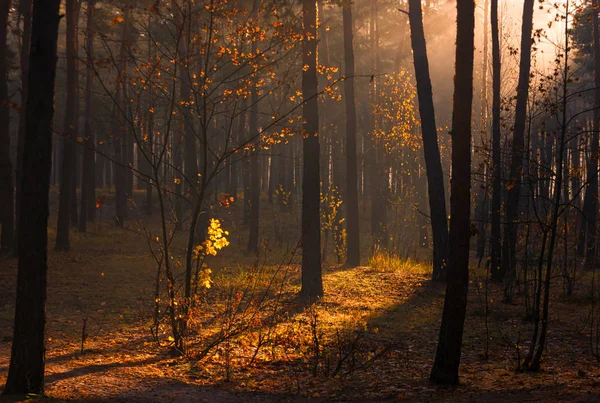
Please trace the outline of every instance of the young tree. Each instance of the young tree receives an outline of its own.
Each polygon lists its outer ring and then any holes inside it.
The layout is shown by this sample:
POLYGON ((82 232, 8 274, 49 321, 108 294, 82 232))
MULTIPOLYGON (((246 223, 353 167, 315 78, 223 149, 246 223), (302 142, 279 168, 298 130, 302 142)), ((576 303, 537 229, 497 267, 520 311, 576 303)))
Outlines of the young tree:
POLYGON ((343 4, 344 55, 345 69, 344 91, 345 95, 346 127, 346 141, 345 145, 346 157, 346 190, 345 195, 346 217, 347 239, 347 254, 346 265, 352 267, 360 265, 359 218, 358 193, 357 181, 356 128, 356 109, 354 80, 355 70, 352 6, 351 0, 345 0, 343 4))
MULTIPOLYGON (((21 86, 20 90, 21 98, 21 107, 19 111, 19 122, 17 148, 16 177, 15 218, 17 218, 15 229, 15 240, 18 240, 18 220, 20 213, 20 199, 21 177, 23 161, 22 161, 24 146, 26 119, 26 110, 28 87, 29 57, 31 38, 32 12, 32 0, 23 0, 19 2, 19 11, 23 20, 23 25, 20 31, 21 36, 20 59, 20 72, 21 86)), ((17 247, 13 252, 17 257, 17 247)), ((18 241, 15 243, 18 247, 18 241)))
POLYGON ((492 44, 492 85, 493 89, 492 102, 492 196, 491 219, 491 265, 490 269, 493 280, 501 281, 500 271, 501 257, 501 224, 500 219, 502 199, 501 178, 501 138, 500 127, 501 79, 501 60, 499 36, 498 15, 498 0, 491 0, 491 22, 492 44))
POLYGON ((450 266, 448 272, 446 293, 438 344, 435 359, 430 378, 434 382, 440 384, 457 384, 460 361, 464 323, 466 315, 469 275, 470 207, 471 140, 471 128, 473 85, 474 35, 475 8, 472 0, 457 0, 457 11, 456 67, 452 122, 452 171, 451 194, 450 247, 450 266))
POLYGON ((587 235, 585 259, 585 263, 586 269, 591 270, 596 259, 596 246, 597 230, 596 230, 598 210, 598 184, 599 150, 600 110, 600 33, 598 21, 598 0, 592 0, 592 26, 593 42, 594 64, 594 99, 593 128, 590 140, 591 144, 590 151, 590 157, 587 164, 587 173, 588 185, 586 188, 584 199, 584 207, 585 221, 581 224, 587 226, 587 235))
POLYGON ((525 0, 523 7, 522 29, 517 97, 515 112, 515 118, 511 156, 511 164, 506 197, 506 229, 504 235, 504 243, 502 249, 502 263, 498 279, 502 280, 507 274, 509 283, 506 289, 505 298, 510 299, 510 283, 515 276, 517 232, 517 225, 522 177, 523 153, 525 144, 524 137, 526 125, 527 105, 529 90, 529 84, 531 60, 532 33, 534 0, 525 0))
MULTIPOLYGON (((260 195, 260 156, 256 151, 250 158, 250 195, 244 195, 250 197, 249 238, 247 251, 250 253, 254 253, 258 252, 259 242, 260 195)), ((258 95, 256 85, 259 83, 254 83, 251 89, 250 109, 249 118, 249 134, 253 137, 258 134, 258 95)), ((255 23, 258 23, 259 0, 253 0, 252 17, 255 23)), ((254 40, 252 43, 252 54, 256 56, 258 48, 258 41, 254 40)))
POLYGON ((421 0, 409 0, 409 21, 417 87, 424 153, 428 187, 428 196, 433 237, 433 279, 440 281, 446 278, 446 270, 448 262, 448 228, 444 181, 438 144, 433 100, 426 43, 424 33, 421 0))
POLYGON ((86 63, 85 115, 84 138, 84 143, 81 181, 81 202, 79 224, 79 228, 80 232, 85 232, 87 221, 94 219, 95 205, 95 172, 94 149, 93 114, 93 97, 92 99, 94 81, 93 60, 94 50, 93 19, 95 4, 95 0, 87 0, 86 63))
POLYGON ((8 45, 7 41, 8 21, 8 17, 11 4, 11 0, 0 0, 0 224, 1 228, 0 243, 0 251, 9 251, 13 249, 14 243, 14 232, 13 175, 13 171, 10 156, 10 119, 9 121, 10 101, 8 91, 8 45))
POLYGON ((303 22, 302 73, 303 119, 303 153, 302 202, 302 281, 301 296, 311 301, 323 295, 323 291, 320 252, 321 239, 320 228, 320 173, 319 162, 320 148, 318 135, 319 121, 318 111, 317 50, 317 9, 316 0, 302 0, 303 22))
POLYGON ((57 44, 60 0, 34 0, 29 77, 30 88, 35 89, 27 95, 27 123, 23 159, 21 206, 19 220, 19 231, 17 291, 12 349, 8 375, 3 394, 44 394, 45 342, 45 313, 47 266, 47 229, 49 210, 49 184, 51 168, 52 142, 52 123, 54 111, 54 89, 57 55, 57 44))
POLYGON ((60 192, 56 243, 55 250, 66 251, 70 249, 69 234, 71 208, 76 207, 72 205, 72 193, 75 189, 72 182, 75 178, 76 152, 76 143, 78 120, 78 91, 79 87, 78 70, 78 50, 77 31, 78 5, 76 0, 66 0, 66 17, 67 21, 66 38, 67 84, 67 94, 64 127, 63 150, 61 169, 60 192))

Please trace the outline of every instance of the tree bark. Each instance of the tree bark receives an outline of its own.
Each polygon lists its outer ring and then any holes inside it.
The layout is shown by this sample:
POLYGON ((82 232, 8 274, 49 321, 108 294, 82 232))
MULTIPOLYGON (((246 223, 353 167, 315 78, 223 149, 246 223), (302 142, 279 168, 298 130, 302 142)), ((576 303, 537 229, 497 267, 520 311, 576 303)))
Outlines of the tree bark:
MULTIPOLYGON (((250 205, 249 228, 249 237, 247 251, 250 253, 257 253, 259 245, 259 229, 260 199, 261 182, 260 179, 260 156, 257 149, 250 157, 250 205)), ((249 135, 257 141, 258 131, 258 95, 256 86, 257 82, 252 84, 251 92, 249 122, 249 135)), ((258 23, 259 0, 254 0, 252 11, 252 18, 257 25, 258 23)), ((257 47, 258 41, 253 39, 252 44, 252 54, 255 55, 258 49, 257 47)), ((254 76, 257 77, 255 71, 254 76)))
POLYGON ((8 45, 7 41, 8 17, 11 4, 11 0, 0 0, 0 110, 0 225, 2 228, 0 239, 0 251, 7 252, 12 251, 14 244, 14 202, 13 169, 10 156, 10 107, 11 103, 8 92, 8 45))
POLYGON ((127 74, 126 75, 127 64, 129 28, 129 9, 125 9, 119 54, 119 59, 117 63, 117 78, 115 100, 115 113, 113 135, 114 158, 113 169, 115 192, 115 221, 117 225, 122 226, 127 215, 126 174, 124 144, 124 138, 126 133, 125 126, 125 116, 126 110, 125 93, 127 74))
POLYGON ((429 202, 433 240, 433 280, 442 281, 446 278, 446 270, 448 263, 448 224, 447 217, 444 180, 438 143, 429 67, 426 44, 424 33, 421 0, 409 0, 409 19, 414 62, 422 130, 422 137, 427 177, 429 202))
POLYGON ((516 261, 517 226, 519 207, 519 200, 521 187, 524 144, 524 137, 526 121, 531 55, 533 16, 534 0, 524 0, 522 26, 519 75, 512 148, 511 153, 511 168, 507 187, 506 204, 506 229, 504 235, 504 242, 502 250, 502 263, 498 278, 503 279, 508 275, 509 279, 514 277, 516 261))
MULTIPOLYGON (((22 159, 24 147, 25 132, 26 124, 26 108, 28 88, 29 57, 31 41, 32 17, 32 0, 24 0, 19 2, 19 10, 23 18, 23 28, 21 32, 20 64, 21 68, 21 106, 19 112, 19 126, 17 148, 16 181, 15 214, 17 220, 15 228, 15 238, 18 248, 18 219, 20 215, 20 196, 22 167, 23 163, 22 159)), ((17 247, 13 252, 17 257, 17 247)))
POLYGON ((22 165, 22 192, 20 200, 19 233, 17 290, 12 349, 8 375, 3 394, 44 394, 45 342, 45 311, 47 272, 47 230, 49 210, 49 184, 51 168, 52 144, 52 125, 54 110, 54 89, 56 66, 60 0, 36 0, 33 7, 32 44, 29 59, 30 69, 28 79, 34 91, 27 95, 26 124, 22 165))
POLYGON ((599 147, 600 113, 600 33, 598 21, 598 0, 592 0, 592 7, 593 45, 594 53, 594 101, 593 128, 590 143, 590 157, 587 166, 587 175, 588 185, 585 192, 585 197, 588 201, 587 205, 588 209, 584 211, 586 218, 587 233, 585 257, 585 268, 589 270, 593 269, 596 253, 596 247, 597 229, 596 229, 598 210, 598 187, 599 147))
POLYGON ((498 15, 498 0, 491 0, 491 22, 492 44, 492 85, 493 89, 492 106, 492 194, 491 221, 491 264, 490 268, 492 279, 496 281, 501 281, 500 269, 501 259, 501 224, 500 220, 502 199, 501 180, 501 134, 500 130, 501 78, 501 60, 499 36, 498 15))
POLYGON ((346 266, 353 267, 360 265, 359 216, 357 175, 356 114, 355 87, 354 84, 355 66, 353 36, 353 28, 352 5, 350 0, 345 0, 343 4, 344 55, 345 71, 344 87, 346 119, 346 142, 345 146, 346 156, 346 190, 345 194, 346 216, 347 244, 347 251, 346 266))
POLYGON ((94 81, 93 58, 94 51, 93 22, 93 17, 95 4, 95 0, 88 0, 86 43, 87 60, 86 73, 85 114, 84 142, 82 172, 81 195, 81 203, 79 225, 79 232, 86 232, 87 220, 93 221, 95 217, 95 172, 94 149, 93 110, 93 85, 94 81))
POLYGON ((452 130, 452 171, 451 194, 450 249, 450 265, 448 273, 446 294, 436 355, 430 378, 434 382, 440 384, 458 384, 458 373, 460 362, 463 332, 466 313, 469 276, 470 204, 471 142, 471 128, 473 85, 474 34, 475 8, 473 0, 457 0, 457 33, 455 85, 453 103, 452 130))
POLYGON ((62 158, 60 188, 57 233, 55 247, 56 251, 66 251, 70 249, 69 233, 71 218, 73 205, 72 200, 75 189, 74 185, 76 164, 76 153, 78 126, 78 97, 79 79, 78 75, 77 22, 77 0, 67 0, 65 8, 67 23, 66 38, 67 89, 64 128, 63 154, 62 158))
POLYGON ((314 301, 323 295, 323 291, 320 252, 321 239, 320 228, 320 176, 319 162, 320 148, 318 134, 319 126, 317 64, 317 6, 315 0, 302 0, 303 24, 303 29, 305 36, 303 40, 302 75, 303 117, 303 162, 302 195, 302 283, 301 296, 310 301, 314 301))

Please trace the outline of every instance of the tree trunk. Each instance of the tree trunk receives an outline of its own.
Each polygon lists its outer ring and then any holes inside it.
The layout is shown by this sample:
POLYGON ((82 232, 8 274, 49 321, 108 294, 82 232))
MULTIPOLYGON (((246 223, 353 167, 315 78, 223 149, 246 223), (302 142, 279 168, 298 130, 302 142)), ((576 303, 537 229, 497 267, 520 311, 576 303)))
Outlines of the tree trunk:
POLYGON ((588 199, 588 209, 583 212, 586 213, 587 237, 585 256, 585 268, 589 270, 593 269, 596 253, 596 242, 597 234, 596 225, 598 210, 598 191, 599 145, 600 115, 600 36, 598 20, 598 0, 593 0, 592 5, 593 44, 594 52, 594 102, 593 129, 591 137, 590 156, 587 166, 587 175, 588 185, 585 192, 585 198, 588 199))
POLYGON ((452 170, 451 193, 450 250, 450 264, 447 279, 447 288, 437 350, 430 378, 434 382, 440 384, 457 384, 460 361, 464 323, 466 314, 469 274, 470 208, 471 137, 471 114, 473 91, 474 27, 475 7, 472 0, 457 0, 457 24, 455 88, 453 102, 452 131, 452 170))
POLYGON ((0 224, 2 231, 0 238, 0 251, 12 251, 14 244, 14 204, 13 197, 14 193, 13 178, 13 169, 10 156, 10 101, 8 91, 8 45, 7 40, 8 18, 11 2, 11 0, 0 0, 0 110, 0 224))
POLYGON ((437 138, 437 134, 428 59, 423 24, 421 4, 421 0, 409 0, 409 19, 411 31, 411 40, 414 62, 422 130, 423 147, 426 167, 430 213, 433 238, 433 279, 440 281, 446 278, 445 272, 448 262, 448 226, 445 199, 445 188, 439 148, 437 138))
MULTIPOLYGON (((20 213, 20 192, 21 186, 22 160, 24 145, 26 122, 26 108, 28 88, 29 56, 31 41, 32 15, 32 0, 24 0, 19 2, 19 10, 23 18, 23 28, 21 32, 21 45, 20 54, 21 76, 21 107, 19 111, 19 125, 17 149, 16 181, 15 216, 17 220, 15 228, 15 239, 18 247, 18 220, 20 213)), ((17 257, 17 248, 15 248, 14 253, 17 257)))
POLYGON ((491 263, 490 270, 493 281, 501 281, 500 267, 501 261, 501 223, 500 219, 502 202, 501 177, 502 172, 501 163, 501 135, 500 128, 501 86, 501 60, 499 36, 498 15, 498 0, 491 0, 492 61, 492 85, 493 89, 492 106, 492 181, 491 236, 491 263))
POLYGON ((29 59, 30 70, 28 80, 34 90, 27 97, 26 125, 21 175, 23 192, 20 198, 21 205, 19 220, 19 255, 14 330, 10 364, 6 384, 2 394, 44 394, 45 344, 45 312, 47 269, 47 230, 49 210, 49 184, 51 168, 52 144, 52 125, 54 110, 54 90, 57 54, 57 44, 60 0, 36 0, 33 8, 32 43, 29 59))
POLYGON ((93 58, 94 49, 93 24, 93 17, 95 4, 95 0, 88 0, 87 21, 86 46, 87 55, 85 105, 85 125, 81 191, 81 203, 79 225, 79 229, 82 233, 86 231, 87 220, 93 221, 95 213, 95 172, 94 149, 93 112, 93 85, 94 81, 93 58))
POLYGON ((125 100, 126 76, 129 33, 129 9, 125 10, 119 54, 119 59, 117 65, 117 78, 115 100, 115 112, 113 136, 114 158, 113 169, 115 192, 115 221, 117 225, 122 226, 127 215, 126 175, 124 145, 123 147, 126 130, 126 122, 125 115, 127 106, 125 100))
POLYGON ((506 204, 506 229, 504 235, 504 244, 502 250, 502 263, 498 278, 503 280, 508 274, 509 280, 514 277, 516 262, 517 225, 522 175, 522 169, 524 145, 524 138, 526 119, 531 58, 532 33, 534 0, 524 0, 522 26, 519 78, 517 90, 517 99, 515 113, 515 118, 511 156, 511 168, 507 187, 506 204))
POLYGON ((344 53, 345 71, 344 87, 346 119, 346 142, 345 146, 346 156, 346 188, 345 194, 346 216, 347 242, 347 252, 346 265, 350 267, 360 266, 359 217, 357 174, 356 115, 355 90, 354 82, 355 68, 353 34, 353 28, 352 5, 350 0, 345 0, 343 4, 344 53))
POLYGON ((319 160, 320 148, 318 135, 319 125, 318 107, 317 54, 317 6, 315 0, 302 0, 303 14, 303 28, 306 35, 303 42, 302 77, 303 111, 303 162, 302 195, 302 283, 301 296, 310 301, 314 301, 323 295, 323 291, 320 252, 321 239, 320 228, 320 173, 319 160))
MULTIPOLYGON (((260 156, 258 153, 258 146, 250 157, 250 205, 249 228, 249 237, 247 251, 250 253, 257 253, 259 245, 259 234, 260 194, 261 189, 260 172, 260 156)), ((256 141, 258 141, 258 102, 257 83, 253 83, 251 90, 249 125, 249 135, 256 141)), ((258 23, 259 0, 254 0, 252 11, 252 18, 257 25, 258 23)), ((257 52, 257 40, 252 40, 252 53, 254 56, 257 52)))
POLYGON ((77 27, 77 0, 67 0, 65 10, 67 22, 66 37, 67 92, 64 126, 64 135, 60 187, 57 233, 55 249, 59 251, 66 251, 70 249, 69 232, 72 211, 73 205, 72 200, 75 189, 73 181, 75 180, 78 115, 78 89, 79 85, 78 68, 77 27))

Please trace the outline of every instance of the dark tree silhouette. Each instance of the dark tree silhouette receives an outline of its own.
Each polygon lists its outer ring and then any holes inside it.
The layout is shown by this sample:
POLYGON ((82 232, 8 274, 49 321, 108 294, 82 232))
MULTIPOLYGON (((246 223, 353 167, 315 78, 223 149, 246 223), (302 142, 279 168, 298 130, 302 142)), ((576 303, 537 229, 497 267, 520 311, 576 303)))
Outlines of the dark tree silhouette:
POLYGON ((11 0, 0 0, 0 226, 3 228, 0 236, 0 251, 12 251, 14 244, 14 230, 13 171, 10 155, 10 119, 9 121, 10 101, 8 91, 8 45, 7 41, 8 17, 11 4, 11 0))
POLYGON ((440 384, 457 384, 461 353, 462 341, 467 302, 469 275, 470 207, 471 147, 471 128, 473 84, 474 34, 475 8, 472 0, 457 0, 457 11, 456 67, 452 122, 452 171, 451 194, 450 247, 450 263, 447 279, 447 287, 439 338, 435 359, 430 378, 434 382, 440 384))
MULTIPOLYGON (((19 11, 23 20, 23 26, 21 30, 20 64, 21 72, 20 78, 21 80, 21 107, 19 111, 19 123, 17 149, 16 178, 15 216, 17 220, 15 228, 15 236, 16 244, 18 247, 18 218, 20 215, 20 199, 21 177, 23 161, 22 160, 24 146, 26 119, 26 108, 28 88, 29 55, 31 38, 32 12, 33 0, 24 0, 19 2, 19 11)), ((17 248, 15 248, 14 253, 17 257, 17 248)))
POLYGON ((593 129, 590 141, 590 156, 587 166, 587 173, 588 185, 586 188, 584 199, 584 213, 586 220, 581 224, 586 226, 587 232, 585 259, 585 265, 588 270, 592 270, 596 259, 596 246, 597 230, 596 230, 598 210, 598 184, 599 150, 600 110, 600 34, 598 24, 598 0, 592 0, 592 25, 594 57, 594 100, 593 129))
POLYGON ((302 193, 302 283, 301 296, 311 301, 323 295, 323 291, 320 252, 321 239, 320 230, 320 176, 319 162, 320 148, 318 135, 319 121, 318 111, 317 50, 317 6, 315 0, 302 0, 303 28, 305 35, 303 40, 302 77, 303 113, 303 160, 302 193))
POLYGON ((77 26, 78 6, 76 0, 66 0, 66 17, 67 21, 66 38, 67 91, 63 141, 63 150, 61 170, 58 222, 55 249, 61 251, 66 251, 70 249, 69 234, 71 215, 73 206, 72 199, 75 188, 72 183, 75 179, 76 155, 76 142, 78 122, 78 89, 79 85, 78 72, 77 26))
POLYGON ((93 100, 92 96, 93 92, 94 75, 93 64, 94 44, 93 27, 92 29, 95 4, 95 0, 88 0, 87 5, 86 62, 85 116, 83 158, 82 165, 81 202, 79 224, 79 230, 85 233, 88 220, 94 220, 95 210, 95 172, 94 149, 93 114, 93 100))
POLYGON ((501 260, 501 225, 500 218, 502 201, 501 176, 501 137, 500 127, 501 79, 501 63, 499 33, 498 18, 498 0, 491 0, 491 22, 492 44, 492 85, 493 89, 492 104, 492 195, 491 218, 491 254, 490 252, 492 280, 499 281, 501 276, 499 276, 501 260))
POLYGON ((54 112, 54 89, 57 55, 57 44, 60 0, 34 0, 29 77, 30 88, 36 89, 28 94, 25 143, 23 151, 22 192, 20 199, 19 233, 17 290, 13 339, 8 376, 3 394, 44 394, 45 342, 45 312, 47 269, 47 229, 49 210, 49 184, 51 168, 52 142, 52 124, 54 112))
MULTIPOLYGON (((497 277, 500 281, 509 275, 509 284, 506 289, 510 291, 510 283, 514 277, 516 261, 517 225, 519 206, 519 201, 522 178, 522 165, 524 146, 524 135, 525 131, 531 60, 532 33, 534 0, 525 0, 523 8, 522 29, 518 83, 511 157, 511 164, 506 197, 506 229, 504 235, 504 243, 502 249, 502 258, 501 269, 497 277)), ((510 292, 505 294, 506 299, 510 299, 510 292)))
POLYGON ((423 25, 422 9, 420 0, 409 0, 409 19, 417 88, 424 154, 426 168, 432 231, 433 237, 433 280, 444 280, 446 276, 446 268, 448 261, 448 224, 445 200, 444 181, 440 153, 438 145, 436 124, 426 44, 423 25))

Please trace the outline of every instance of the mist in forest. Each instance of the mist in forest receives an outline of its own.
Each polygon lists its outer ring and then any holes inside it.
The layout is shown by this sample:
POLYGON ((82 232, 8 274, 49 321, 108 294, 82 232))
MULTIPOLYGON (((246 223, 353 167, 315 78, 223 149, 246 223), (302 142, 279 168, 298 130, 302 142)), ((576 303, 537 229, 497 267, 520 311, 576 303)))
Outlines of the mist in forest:
POLYGON ((593 401, 600 393, 600 284, 597 237, 600 183, 600 29, 598 0, 243 0, 0 0, 0 386, 0 401, 216 401, 593 401))

